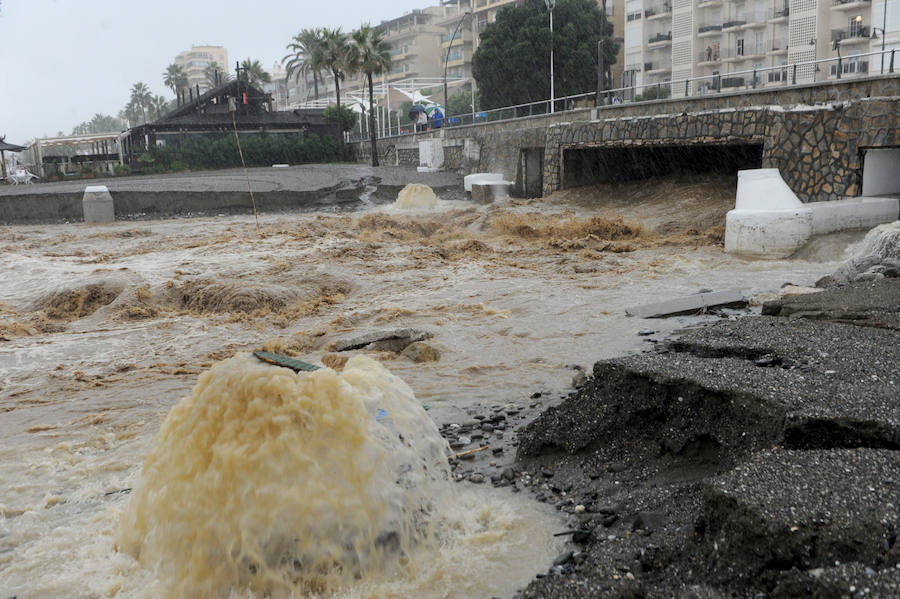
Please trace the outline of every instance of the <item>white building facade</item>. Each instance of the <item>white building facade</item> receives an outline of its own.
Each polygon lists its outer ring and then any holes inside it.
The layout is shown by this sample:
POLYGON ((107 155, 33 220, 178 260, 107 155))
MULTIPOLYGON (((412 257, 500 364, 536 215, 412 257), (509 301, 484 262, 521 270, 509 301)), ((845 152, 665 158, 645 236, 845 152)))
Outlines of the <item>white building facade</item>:
POLYGON ((890 69, 890 49, 900 50, 900 0, 649 0, 626 0, 625 47, 625 81, 636 86, 630 94, 646 98, 703 94, 718 90, 731 91, 792 83, 804 83, 880 73, 882 69, 881 56, 865 56, 885 48, 884 73, 890 69), (821 64, 803 64, 823 59, 831 59, 821 64))

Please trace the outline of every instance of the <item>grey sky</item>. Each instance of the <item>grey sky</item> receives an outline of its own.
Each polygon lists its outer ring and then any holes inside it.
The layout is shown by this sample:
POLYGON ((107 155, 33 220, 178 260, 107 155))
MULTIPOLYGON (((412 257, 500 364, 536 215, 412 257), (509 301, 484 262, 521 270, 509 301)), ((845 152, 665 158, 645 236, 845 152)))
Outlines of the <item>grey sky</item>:
POLYGON ((221 45, 228 49, 231 62, 249 57, 260 60, 267 68, 286 54, 285 46, 301 28, 321 26, 355 28, 362 22, 376 23, 428 5, 427 0, 395 0, 388 2, 365 0, 300 1, 296 0, 161 0, 136 2, 130 0, 0 0, 0 57, 4 93, 0 93, 0 135, 7 134, 9 142, 22 143, 31 138, 65 132, 99 112, 116 115, 127 102, 131 85, 139 80, 148 84, 155 95, 173 96, 162 84, 162 73, 178 52, 200 44, 221 45))

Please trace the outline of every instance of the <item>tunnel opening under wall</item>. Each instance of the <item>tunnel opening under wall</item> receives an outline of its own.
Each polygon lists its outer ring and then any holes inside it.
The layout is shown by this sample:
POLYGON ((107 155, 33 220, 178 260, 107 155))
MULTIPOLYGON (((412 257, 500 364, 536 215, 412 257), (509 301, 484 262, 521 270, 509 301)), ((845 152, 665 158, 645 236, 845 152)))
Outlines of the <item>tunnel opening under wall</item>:
POLYGON ((888 196, 895 197, 900 196, 900 147, 880 147, 878 148, 861 148, 863 173, 862 182, 862 195, 870 197, 875 196, 888 196))
POLYGON ((712 144, 600 147, 578 147, 565 149, 563 153, 562 188, 569 188, 604 183, 631 181, 676 174, 735 174, 739 170, 761 168, 763 148, 762 144, 743 143, 739 144, 712 144))

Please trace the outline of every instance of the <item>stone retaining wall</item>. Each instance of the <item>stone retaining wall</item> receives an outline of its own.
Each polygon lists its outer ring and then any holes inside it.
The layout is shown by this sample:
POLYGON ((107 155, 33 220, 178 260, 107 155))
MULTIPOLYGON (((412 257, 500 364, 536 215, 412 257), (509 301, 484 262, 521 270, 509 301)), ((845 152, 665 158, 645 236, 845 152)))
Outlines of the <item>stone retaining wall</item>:
MULTIPOLYGON (((897 116, 900 105, 900 77, 895 75, 757 90, 600 107, 441 130, 378 140, 378 150, 385 164, 418 165, 418 141, 425 139, 442 138, 445 146, 445 169, 466 172, 502 172, 510 181, 519 178, 520 151, 529 148, 544 148, 543 194, 547 195, 560 188, 563 177, 562 152, 580 147, 598 146, 757 143, 763 144, 762 167, 779 168, 786 182, 804 202, 839 199, 860 194, 862 178, 862 150, 900 145, 897 116), (462 148, 467 139, 481 146, 479 161, 468 163, 462 148)), ((355 144, 359 161, 369 161, 369 144, 355 144)))

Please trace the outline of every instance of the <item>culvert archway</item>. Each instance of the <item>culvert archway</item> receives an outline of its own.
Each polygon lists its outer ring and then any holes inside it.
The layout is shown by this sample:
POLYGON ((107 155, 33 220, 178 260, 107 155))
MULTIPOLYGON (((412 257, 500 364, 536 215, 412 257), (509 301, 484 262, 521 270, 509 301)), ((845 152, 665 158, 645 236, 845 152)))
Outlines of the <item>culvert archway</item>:
POLYGON ((720 144, 602 146, 565 148, 563 154, 562 188, 569 188, 602 183, 630 181, 675 174, 735 173, 739 170, 758 168, 762 166, 763 143, 730 143, 720 144))
POLYGON ((862 195, 867 196, 900 196, 900 147, 861 148, 863 160, 862 195))

